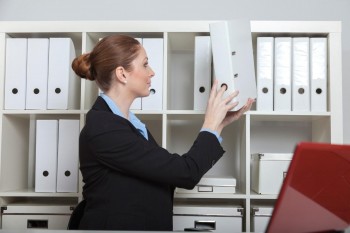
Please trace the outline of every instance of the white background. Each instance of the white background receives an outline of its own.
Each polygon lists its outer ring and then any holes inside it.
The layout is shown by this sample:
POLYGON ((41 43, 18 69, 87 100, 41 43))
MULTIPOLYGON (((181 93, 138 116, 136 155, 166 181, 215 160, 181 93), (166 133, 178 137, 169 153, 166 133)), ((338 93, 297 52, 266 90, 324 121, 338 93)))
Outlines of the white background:
POLYGON ((89 0, 0 0, 0 21, 9 21, 60 20, 169 20, 228 20, 238 18, 246 18, 252 20, 319 20, 323 21, 332 20, 342 21, 343 79, 343 90, 344 122, 344 143, 350 143, 350 103, 349 105, 350 94, 350 0, 172 0, 126 0, 122 1, 118 0, 99 0, 95 1, 89 0))

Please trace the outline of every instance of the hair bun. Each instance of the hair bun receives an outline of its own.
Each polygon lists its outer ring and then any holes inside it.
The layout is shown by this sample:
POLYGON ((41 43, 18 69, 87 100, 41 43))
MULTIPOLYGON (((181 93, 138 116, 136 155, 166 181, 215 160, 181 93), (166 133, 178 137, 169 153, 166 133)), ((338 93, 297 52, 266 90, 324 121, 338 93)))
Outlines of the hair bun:
POLYGON ((90 67, 91 66, 89 58, 90 57, 90 53, 85 53, 75 58, 72 63, 72 68, 76 74, 82 78, 90 80, 94 80, 95 78, 91 76, 90 67))

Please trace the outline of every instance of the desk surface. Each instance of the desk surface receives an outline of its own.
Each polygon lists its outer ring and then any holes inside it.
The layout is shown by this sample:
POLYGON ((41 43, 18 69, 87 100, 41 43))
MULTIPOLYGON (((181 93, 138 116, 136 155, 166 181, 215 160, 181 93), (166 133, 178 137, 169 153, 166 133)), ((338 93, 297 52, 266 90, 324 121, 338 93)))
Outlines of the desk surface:
MULTIPOLYGON (((1 230, 0 228, 0 233, 88 233, 86 232, 100 233, 112 232, 119 233, 144 233, 147 231, 102 231, 103 230, 99 231, 92 230, 94 231, 75 230, 53 230, 39 229, 35 229, 17 230, 1 230)), ((185 232, 183 231, 155 231, 153 232, 156 233, 168 233, 181 232, 185 232)), ((151 233, 154 231, 148 231, 147 232, 147 233, 151 233)), ((232 233, 236 233, 234 232, 229 232, 232 233)))
MULTIPOLYGON (((35 229, 31 229, 29 230, 0 230, 0 233, 69 233, 85 233, 88 231, 78 230, 51 230, 35 229)), ((146 233, 143 231, 92 231, 95 233, 104 233, 108 232, 125 233, 146 233)), ((156 231, 154 233, 162 233, 179 232, 183 232, 181 231, 156 231)), ((343 232, 346 233, 350 233, 350 226, 343 232)), ((152 233, 151 231, 148 231, 148 233, 152 233)), ((236 232, 229 232, 232 233, 236 233, 236 232)), ((222 233, 226 233, 224 232, 219 232, 222 233)), ((242 232, 238 232, 237 233, 241 233, 242 232)))
MULTIPOLYGON (((99 233, 113 232, 120 233, 146 233, 142 231, 94 231, 74 230, 55 230, 37 229, 28 229, 26 230, 0 230, 0 233, 69 233, 84 233, 88 232, 99 233)), ((157 231, 157 233, 169 233, 173 231, 171 231, 157 231)), ((149 231, 147 232, 151 233, 153 232, 149 231)))
MULTIPOLYGON (((0 228, 0 233, 69 233, 84 233, 88 232, 99 233, 113 232, 118 233, 145 233, 145 231, 94 231, 74 230, 55 230, 37 229, 18 230, 1 230, 0 228)), ((154 233, 167 233, 180 232, 184 232, 182 231, 154 231, 154 233)), ((152 233, 152 231, 147 231, 148 233, 152 233)), ((234 233, 236 232, 231 232, 234 233)))

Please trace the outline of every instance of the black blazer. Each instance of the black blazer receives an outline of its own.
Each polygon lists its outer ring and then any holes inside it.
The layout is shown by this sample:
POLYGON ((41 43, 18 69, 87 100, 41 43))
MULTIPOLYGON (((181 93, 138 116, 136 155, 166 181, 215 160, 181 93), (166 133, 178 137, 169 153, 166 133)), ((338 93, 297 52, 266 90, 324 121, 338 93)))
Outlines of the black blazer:
POLYGON ((112 230, 160 230, 167 231, 172 230, 172 216, 174 187, 179 187, 191 189, 198 183, 201 178, 216 162, 222 156, 224 151, 214 134, 207 132, 200 132, 193 145, 187 153, 181 156, 177 154, 172 154, 158 145, 149 131, 149 140, 145 139, 139 131, 127 120, 114 114, 102 98, 98 97, 91 110, 87 113, 85 125, 81 132, 79 149, 80 157, 80 168, 82 173, 84 185, 83 190, 83 196, 87 203, 79 229, 112 230))

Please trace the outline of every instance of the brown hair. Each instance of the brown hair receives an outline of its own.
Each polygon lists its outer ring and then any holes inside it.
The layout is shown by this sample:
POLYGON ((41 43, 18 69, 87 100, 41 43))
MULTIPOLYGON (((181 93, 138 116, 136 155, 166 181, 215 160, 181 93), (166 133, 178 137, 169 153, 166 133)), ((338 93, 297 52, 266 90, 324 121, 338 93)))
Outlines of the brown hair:
POLYGON ((111 80, 115 75, 114 70, 120 66, 129 72, 133 68, 131 64, 133 60, 137 57, 140 49, 140 43, 135 39, 129 36, 123 35, 111 35, 113 36, 108 36, 99 41, 92 51, 88 53, 83 54, 74 59, 72 63, 72 68, 76 74, 82 78, 90 80, 95 80, 97 84, 102 91, 108 91, 110 87, 111 80))

